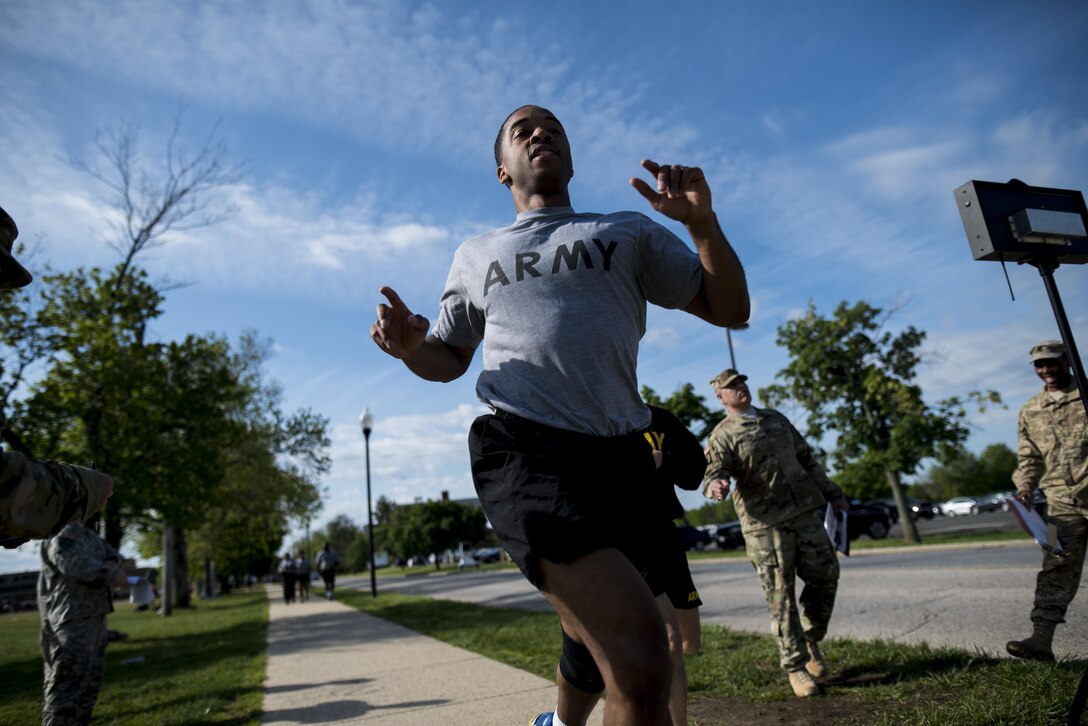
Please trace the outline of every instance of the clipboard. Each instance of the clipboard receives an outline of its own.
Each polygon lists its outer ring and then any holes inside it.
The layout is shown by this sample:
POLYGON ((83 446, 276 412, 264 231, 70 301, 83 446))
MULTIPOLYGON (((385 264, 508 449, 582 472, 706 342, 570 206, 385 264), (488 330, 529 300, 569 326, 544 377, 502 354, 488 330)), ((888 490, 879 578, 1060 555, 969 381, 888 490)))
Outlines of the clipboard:
POLYGON ((1063 551, 1060 542, 1055 538, 1052 543, 1049 534, 1047 524, 1037 512, 1026 507, 1016 497, 1006 497, 1010 511, 1023 531, 1029 536, 1044 550, 1059 557, 1065 557, 1067 553, 1063 551))
POLYGON ((846 556, 850 556, 850 542, 847 527, 847 513, 836 510, 828 503, 825 513, 825 519, 824 526, 830 540, 835 551, 841 552, 846 556))

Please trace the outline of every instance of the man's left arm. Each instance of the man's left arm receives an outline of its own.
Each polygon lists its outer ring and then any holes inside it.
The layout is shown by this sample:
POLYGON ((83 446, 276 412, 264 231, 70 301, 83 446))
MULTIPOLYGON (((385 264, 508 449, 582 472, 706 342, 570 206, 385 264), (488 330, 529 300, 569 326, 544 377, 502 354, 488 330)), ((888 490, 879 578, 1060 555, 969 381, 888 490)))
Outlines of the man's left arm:
POLYGON ((684 310, 722 328, 746 323, 750 314, 750 299, 744 271, 739 258, 723 233, 713 210, 710 189, 701 168, 676 165, 661 165, 645 159, 641 165, 656 178, 657 186, 656 190, 640 178, 632 178, 631 183, 656 211, 684 224, 695 245, 702 268, 702 287, 684 310))

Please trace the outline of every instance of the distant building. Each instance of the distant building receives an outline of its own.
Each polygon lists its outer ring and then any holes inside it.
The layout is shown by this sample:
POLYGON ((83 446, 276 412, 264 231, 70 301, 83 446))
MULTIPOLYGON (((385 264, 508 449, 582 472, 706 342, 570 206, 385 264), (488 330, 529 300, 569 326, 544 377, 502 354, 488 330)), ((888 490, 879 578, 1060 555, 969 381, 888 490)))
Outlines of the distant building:
POLYGON ((11 612, 17 610, 37 609, 37 584, 39 571, 29 571, 27 572, 0 574, 0 612, 11 612))

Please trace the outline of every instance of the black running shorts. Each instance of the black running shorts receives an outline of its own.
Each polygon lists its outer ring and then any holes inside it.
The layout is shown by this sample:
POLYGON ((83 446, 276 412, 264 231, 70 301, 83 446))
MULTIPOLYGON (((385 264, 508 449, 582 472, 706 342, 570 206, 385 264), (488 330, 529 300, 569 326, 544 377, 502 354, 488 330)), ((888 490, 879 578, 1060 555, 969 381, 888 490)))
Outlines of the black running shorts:
MULTIPOLYGON (((480 503, 503 548, 535 587, 540 587, 539 559, 565 563, 602 548, 619 548, 646 577, 646 566, 654 553, 645 533, 658 526, 646 503, 656 500, 648 496, 653 486, 654 463, 651 450, 640 432, 614 437, 599 437, 558 429, 533 422, 502 411, 477 417, 470 430, 469 447, 473 479, 480 503)), ((646 578, 655 596, 665 591, 662 583, 646 578)))
POLYGON ((650 572, 656 574, 660 568, 660 578, 671 603, 677 609, 691 609, 700 607, 702 603, 691 575, 686 552, 679 531, 671 521, 666 523, 659 537, 654 537, 660 544, 661 556, 654 559, 649 566, 650 572))

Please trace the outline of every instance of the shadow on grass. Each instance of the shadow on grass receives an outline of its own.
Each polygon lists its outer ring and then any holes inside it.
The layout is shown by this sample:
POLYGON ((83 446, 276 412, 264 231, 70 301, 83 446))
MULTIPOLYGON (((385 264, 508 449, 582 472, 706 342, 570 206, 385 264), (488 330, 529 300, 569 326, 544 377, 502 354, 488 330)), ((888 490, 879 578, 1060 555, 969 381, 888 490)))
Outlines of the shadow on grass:
POLYGON ((853 641, 843 641, 832 645, 825 650, 833 649, 840 655, 835 660, 842 666, 832 669, 832 674, 823 681, 828 685, 843 688, 865 688, 928 680, 947 674, 958 673, 968 668, 996 665, 998 660, 984 656, 974 656, 962 651, 916 647, 905 650, 890 642, 860 643, 853 641), (874 658, 874 653, 880 654, 874 658))

